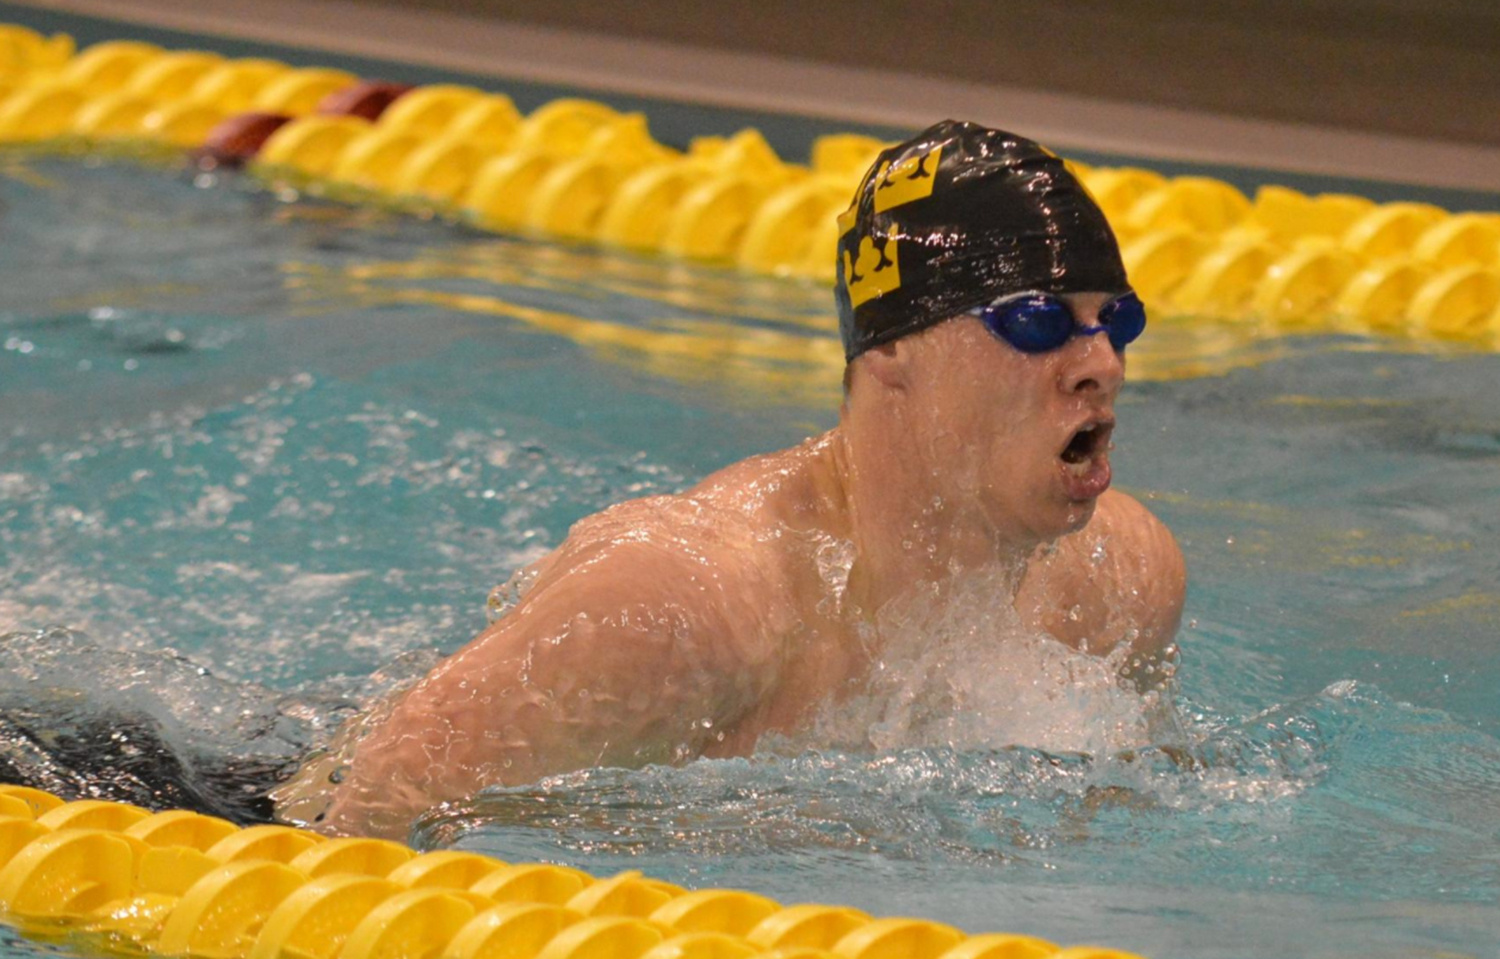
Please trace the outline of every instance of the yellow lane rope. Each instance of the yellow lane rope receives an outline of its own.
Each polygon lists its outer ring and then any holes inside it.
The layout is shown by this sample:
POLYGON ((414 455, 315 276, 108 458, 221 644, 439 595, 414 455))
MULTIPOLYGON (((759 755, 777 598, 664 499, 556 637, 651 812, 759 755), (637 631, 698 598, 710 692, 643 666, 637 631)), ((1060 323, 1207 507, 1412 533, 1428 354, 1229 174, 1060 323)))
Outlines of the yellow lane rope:
POLYGON ((811 904, 785 906, 758 894, 728 889, 688 890, 629 871, 603 879, 559 864, 512 864, 474 853, 449 850, 421 854, 391 841, 355 838, 333 839, 281 825, 239 826, 183 809, 153 813, 132 805, 99 800, 64 801, 44 791, 0 785, 0 910, 18 928, 82 952, 215 959, 1141 959, 1129 953, 1092 946, 1061 947, 1036 937, 1003 934, 967 935, 948 925, 915 918, 876 918, 854 908, 811 904))
MULTIPOLYGON (((835 221, 881 142, 841 133, 818 138, 806 166, 781 160, 757 130, 695 139, 684 152, 654 141, 643 116, 584 99, 559 98, 523 117, 504 94, 449 84, 371 93, 390 105, 372 119, 344 112, 362 99, 359 79, 340 70, 292 67, 266 59, 230 59, 204 51, 174 51, 135 41, 109 41, 76 52, 71 38, 0 24, 0 144, 147 144, 197 149, 250 112, 287 118, 259 147, 251 166, 266 179, 325 194, 453 214, 485 228, 729 265, 753 273, 833 280, 835 221)), ((1282 186, 1262 186, 1251 199, 1226 182, 1202 176, 1165 177, 1148 169, 1073 165, 1115 227, 1133 284, 1157 314, 1208 317, 1257 337, 1323 332, 1460 341, 1486 349, 1500 347, 1500 214, 1448 211, 1423 203, 1384 203, 1345 194, 1307 195, 1282 186)))

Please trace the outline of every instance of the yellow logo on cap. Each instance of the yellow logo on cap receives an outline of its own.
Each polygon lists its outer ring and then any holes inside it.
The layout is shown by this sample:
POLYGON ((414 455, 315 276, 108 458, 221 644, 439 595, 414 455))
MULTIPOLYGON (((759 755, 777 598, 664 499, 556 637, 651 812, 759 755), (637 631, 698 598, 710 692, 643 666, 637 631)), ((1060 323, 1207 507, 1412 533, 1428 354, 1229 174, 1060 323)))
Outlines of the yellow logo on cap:
POLYGON ((942 143, 928 152, 908 159, 886 169, 883 174, 877 173, 879 179, 874 192, 874 212, 879 213, 930 196, 933 191, 936 170, 940 159, 942 143))
POLYGON ((845 211, 837 215, 836 220, 840 239, 855 227, 857 217, 858 196, 845 211))
POLYGON ((842 267, 844 284, 849 294, 851 305, 856 307, 869 300, 899 288, 900 280, 897 258, 897 240, 885 239, 878 248, 870 237, 865 237, 860 240, 857 260, 851 257, 846 249, 843 254, 842 267))

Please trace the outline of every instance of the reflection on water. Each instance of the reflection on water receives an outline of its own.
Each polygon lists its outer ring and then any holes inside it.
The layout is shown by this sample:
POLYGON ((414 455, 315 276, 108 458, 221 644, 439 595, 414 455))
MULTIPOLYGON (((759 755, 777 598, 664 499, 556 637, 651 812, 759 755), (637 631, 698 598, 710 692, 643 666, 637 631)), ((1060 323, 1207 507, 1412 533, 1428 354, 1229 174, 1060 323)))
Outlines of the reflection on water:
MULTIPOLYGON (((844 361, 829 291, 818 286, 587 249, 538 245, 516 240, 487 238, 469 241, 438 256, 387 262, 362 261, 337 269, 306 263, 288 263, 286 282, 303 310, 317 309, 319 302, 342 308, 352 302, 371 308, 394 304, 423 304, 506 319, 536 331, 568 338, 605 362, 618 362, 656 376, 702 383, 725 382, 809 404, 836 404, 844 361)), ((1396 352, 1432 349, 1401 342, 1288 336, 1249 321, 1231 322, 1163 314, 1152 318, 1151 334, 1130 349, 1130 376, 1144 382, 1217 375, 1296 354, 1334 350, 1396 352)))

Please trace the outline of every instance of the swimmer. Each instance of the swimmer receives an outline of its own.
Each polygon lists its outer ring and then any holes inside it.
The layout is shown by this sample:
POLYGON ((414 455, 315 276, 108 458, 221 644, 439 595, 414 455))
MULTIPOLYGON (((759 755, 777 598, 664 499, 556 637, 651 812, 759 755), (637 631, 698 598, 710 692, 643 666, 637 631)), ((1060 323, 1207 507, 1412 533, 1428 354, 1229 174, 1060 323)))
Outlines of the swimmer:
POLYGON ((992 601, 1012 606, 1023 625, 1098 656, 1124 646, 1143 657, 1159 656, 1175 635, 1184 601, 1185 566, 1172 534, 1137 501, 1111 489, 1110 449, 1128 344, 1142 332, 1146 317, 1126 278, 1114 236, 1097 205, 1058 158, 1031 140, 949 120, 881 153, 840 222, 836 295, 847 365, 838 425, 796 447, 733 464, 682 493, 621 503, 578 523, 557 549, 517 577, 519 603, 389 706, 343 734, 344 743, 277 792, 278 816, 332 833, 402 836, 417 812, 496 784, 526 784, 546 775, 596 766, 635 766, 750 753, 767 733, 791 734, 861 683, 880 653, 883 614, 917 598, 928 608, 977 575, 1001 584, 992 601))

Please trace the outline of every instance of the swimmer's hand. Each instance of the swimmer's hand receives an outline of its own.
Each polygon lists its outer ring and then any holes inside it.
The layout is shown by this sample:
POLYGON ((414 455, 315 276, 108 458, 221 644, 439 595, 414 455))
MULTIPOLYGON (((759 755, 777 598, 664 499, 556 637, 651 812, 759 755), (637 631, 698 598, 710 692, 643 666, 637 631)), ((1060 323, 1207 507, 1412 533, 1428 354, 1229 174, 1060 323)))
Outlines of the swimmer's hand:
POLYGON ((329 833, 403 837, 414 816, 431 805, 471 795, 487 785, 526 783, 547 775, 600 765, 631 766, 678 761, 700 754, 713 735, 749 712, 773 683, 780 658, 759 611, 739 584, 746 571, 744 551, 729 541, 686 547, 650 499, 619 506, 577 528, 567 542, 539 566, 537 581, 517 607, 413 687, 355 747, 346 769, 313 768, 286 792, 285 816, 316 809, 316 791, 327 788, 327 808, 313 827, 329 833))

